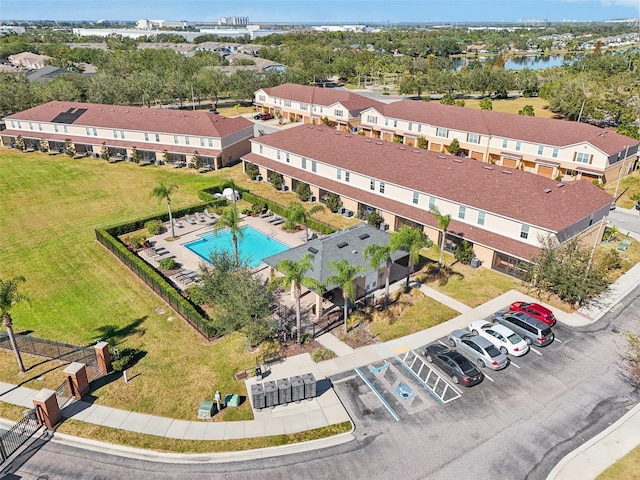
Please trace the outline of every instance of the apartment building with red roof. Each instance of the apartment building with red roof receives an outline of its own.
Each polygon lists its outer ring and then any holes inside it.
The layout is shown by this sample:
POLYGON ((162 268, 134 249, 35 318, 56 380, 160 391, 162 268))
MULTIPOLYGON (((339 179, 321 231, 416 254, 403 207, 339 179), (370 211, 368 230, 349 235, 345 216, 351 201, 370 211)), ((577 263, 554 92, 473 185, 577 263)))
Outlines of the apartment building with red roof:
POLYGON ((411 100, 405 100, 362 110, 358 129, 370 137, 399 142, 409 147, 420 146, 434 152, 444 152, 456 138, 461 146, 459 155, 499 166, 513 168, 565 182, 578 179, 597 180, 603 183, 614 181, 630 173, 635 169, 638 159, 639 141, 612 131, 584 123, 519 115, 411 100))
POLYGON ((272 171, 282 174, 288 188, 294 191, 300 182, 308 183, 316 200, 324 202, 330 192, 339 195, 343 203, 343 208, 363 217, 376 210, 384 217, 383 229, 396 230, 406 225, 422 229, 432 241, 439 242, 442 235, 432 208, 452 217, 446 235, 447 244, 452 248, 464 239, 472 243, 475 254, 485 266, 516 274, 522 265, 537 254, 544 238, 551 236, 562 242, 579 235, 591 246, 602 233, 612 199, 610 195, 589 182, 581 181, 562 183, 527 172, 396 143, 336 130, 322 125, 301 125, 251 140, 251 152, 243 156, 243 162, 258 165, 262 179, 268 179, 272 171))
POLYGON ((259 89, 255 92, 254 103, 258 111, 271 113, 287 122, 298 122, 314 124, 326 123, 340 130, 351 131, 357 128, 361 111, 368 108, 382 109, 384 104, 370 98, 345 90, 301 85, 290 83, 286 83, 275 87, 259 89))
POLYGON ((21 138, 26 149, 37 150, 62 151, 66 143, 71 145, 77 154, 98 157, 106 150, 109 156, 116 159, 133 159, 136 155, 143 162, 186 164, 192 163, 196 154, 202 160, 201 168, 217 169, 238 162, 241 156, 250 151, 250 140, 253 136, 253 123, 242 117, 226 117, 202 111, 190 111, 56 101, 52 101, 6 117, 5 121, 7 129, 0 133, 1 142, 6 146, 16 146, 17 138, 21 138))

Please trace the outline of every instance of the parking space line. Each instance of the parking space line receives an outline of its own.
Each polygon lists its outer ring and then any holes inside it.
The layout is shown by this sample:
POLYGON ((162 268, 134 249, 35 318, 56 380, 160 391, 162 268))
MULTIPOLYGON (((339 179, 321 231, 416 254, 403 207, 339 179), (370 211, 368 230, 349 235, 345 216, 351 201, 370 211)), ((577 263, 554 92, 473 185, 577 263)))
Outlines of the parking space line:
POLYGON ((494 382, 494 381, 490 376, 483 372, 485 377, 492 382, 494 382))
POLYGON ((510 365, 512 365, 517 368, 520 369, 520 367, 512 361, 510 361, 510 365))
POLYGON ((563 342, 556 337, 554 337, 554 341, 559 342, 557 343, 561 343, 563 342))
POLYGON ((530 347, 531 352, 532 351, 538 355, 542 356, 543 354, 534 348, 532 347, 530 347))
POLYGON ((355 372, 360 376, 365 383, 378 398, 381 402, 387 409, 395 419, 396 421, 400 421, 400 417, 398 415, 380 393, 374 386, 364 375, 358 368, 354 368, 355 372))

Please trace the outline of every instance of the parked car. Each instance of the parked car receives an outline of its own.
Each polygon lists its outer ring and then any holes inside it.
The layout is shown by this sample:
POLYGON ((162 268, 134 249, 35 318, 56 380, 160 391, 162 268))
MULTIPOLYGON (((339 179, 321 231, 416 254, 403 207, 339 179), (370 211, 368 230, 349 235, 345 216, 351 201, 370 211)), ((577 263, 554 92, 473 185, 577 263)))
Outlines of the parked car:
POLYGON ((269 120, 274 118, 274 115, 270 113, 266 112, 262 112, 264 113, 258 113, 254 115, 254 119, 257 120, 269 120))
POLYGON ((499 323, 507 327, 520 335, 529 345, 534 344, 538 346, 545 346, 551 343, 554 338, 551 328, 546 324, 537 319, 530 316, 523 312, 518 312, 506 310, 498 312, 494 315, 494 320, 499 323))
POLYGON ((541 305, 536 303, 519 302, 515 302, 511 304, 509 309, 512 311, 518 311, 523 312, 530 316, 539 320, 550 326, 554 326, 556 322, 556 318, 552 311, 541 305))
POLYGON ((636 210, 640 210, 640 200, 636 202, 635 208, 636 210))
POLYGON ((427 361, 434 364, 451 377, 453 382, 468 387, 475 385, 483 381, 484 377, 483 373, 468 359, 460 353, 445 346, 440 344, 428 345, 425 351, 425 356, 427 361))
POLYGON ((473 334, 478 335, 488 340, 498 348, 503 354, 507 354, 515 356, 521 356, 525 354, 529 351, 529 347, 525 340, 508 328, 501 324, 488 322, 485 320, 478 320, 470 324, 468 328, 473 334))
POLYGON ((508 357, 497 348, 488 340, 478 335, 476 335, 465 330, 458 329, 453 331, 448 337, 448 341, 451 346, 457 348, 470 358, 474 360, 479 367, 487 367, 493 370, 500 370, 507 367, 509 362, 508 357))

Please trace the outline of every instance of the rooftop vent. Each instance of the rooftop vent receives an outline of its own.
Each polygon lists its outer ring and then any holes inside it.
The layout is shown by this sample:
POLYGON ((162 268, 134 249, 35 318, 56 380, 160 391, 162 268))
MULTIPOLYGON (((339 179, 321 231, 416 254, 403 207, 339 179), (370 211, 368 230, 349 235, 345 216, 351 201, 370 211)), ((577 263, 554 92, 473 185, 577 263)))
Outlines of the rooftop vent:
POLYGON ((356 250, 352 250, 351 253, 355 255, 356 254, 359 252, 356 250))
POLYGON ((483 168, 487 170, 493 170, 493 167, 489 165, 483 165, 483 168))
POLYGON ((564 183, 560 183, 556 184, 556 187, 560 188, 564 187, 564 183))
POLYGON ((320 251, 316 248, 314 247, 310 247, 309 246, 308 251, 315 255, 316 254, 320 251))
POLYGON ((337 244, 337 247, 341 249, 342 248, 346 247, 349 244, 346 242, 341 242, 337 244))
POLYGON ((544 193, 551 193, 552 191, 552 190, 548 188, 544 190, 544 193))
POLYGON ((501 170, 502 173, 510 175, 513 173, 511 170, 501 170))
POLYGON ((412 152, 417 154, 420 153, 420 149, 412 149, 412 152))
POLYGON ((402 146, 399 146, 399 149, 402 150, 406 150, 406 147, 402 146))
POLYGON ((319 127, 318 126, 317 131, 323 131, 324 129, 319 127))
POLYGON ((382 141, 376 141, 376 144, 378 145, 382 145, 385 143, 382 141))
POLYGON ((351 138, 353 136, 350 134, 345 134, 344 136, 347 138, 351 138))
POLYGON ((367 233, 364 233, 359 235, 359 239, 363 240, 370 237, 371 236, 367 233))
POLYGON ((463 163, 463 160, 459 158, 458 159, 457 157, 453 159, 454 162, 459 163, 463 163))
POLYGON ((337 135, 341 135, 341 132, 339 131, 335 131, 334 134, 337 135))
POLYGON ((365 141, 370 143, 372 141, 371 138, 365 138, 365 141))
POLYGON ((442 159, 446 159, 447 157, 442 155, 438 155, 437 158, 442 159))

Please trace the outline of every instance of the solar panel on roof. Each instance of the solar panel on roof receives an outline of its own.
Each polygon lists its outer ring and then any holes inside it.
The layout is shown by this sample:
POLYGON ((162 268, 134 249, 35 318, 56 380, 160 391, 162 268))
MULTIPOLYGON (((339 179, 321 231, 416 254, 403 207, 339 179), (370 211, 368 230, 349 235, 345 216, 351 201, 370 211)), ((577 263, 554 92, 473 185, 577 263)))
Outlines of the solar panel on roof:
POLYGON ((314 255, 318 253, 320 251, 317 248, 313 247, 308 247, 308 251, 314 254, 314 255))
POLYGON ((364 234, 360 234, 359 237, 362 240, 367 239, 365 238, 369 238, 370 235, 367 233, 362 233, 364 234))
POLYGON ((346 242, 341 242, 337 244, 338 249, 339 248, 343 248, 347 246, 349 244, 346 242))
POLYGON ((73 107, 68 109, 64 112, 60 113, 54 118, 50 121, 53 123, 67 124, 71 124, 87 111, 87 108, 82 108, 74 109, 73 107))

